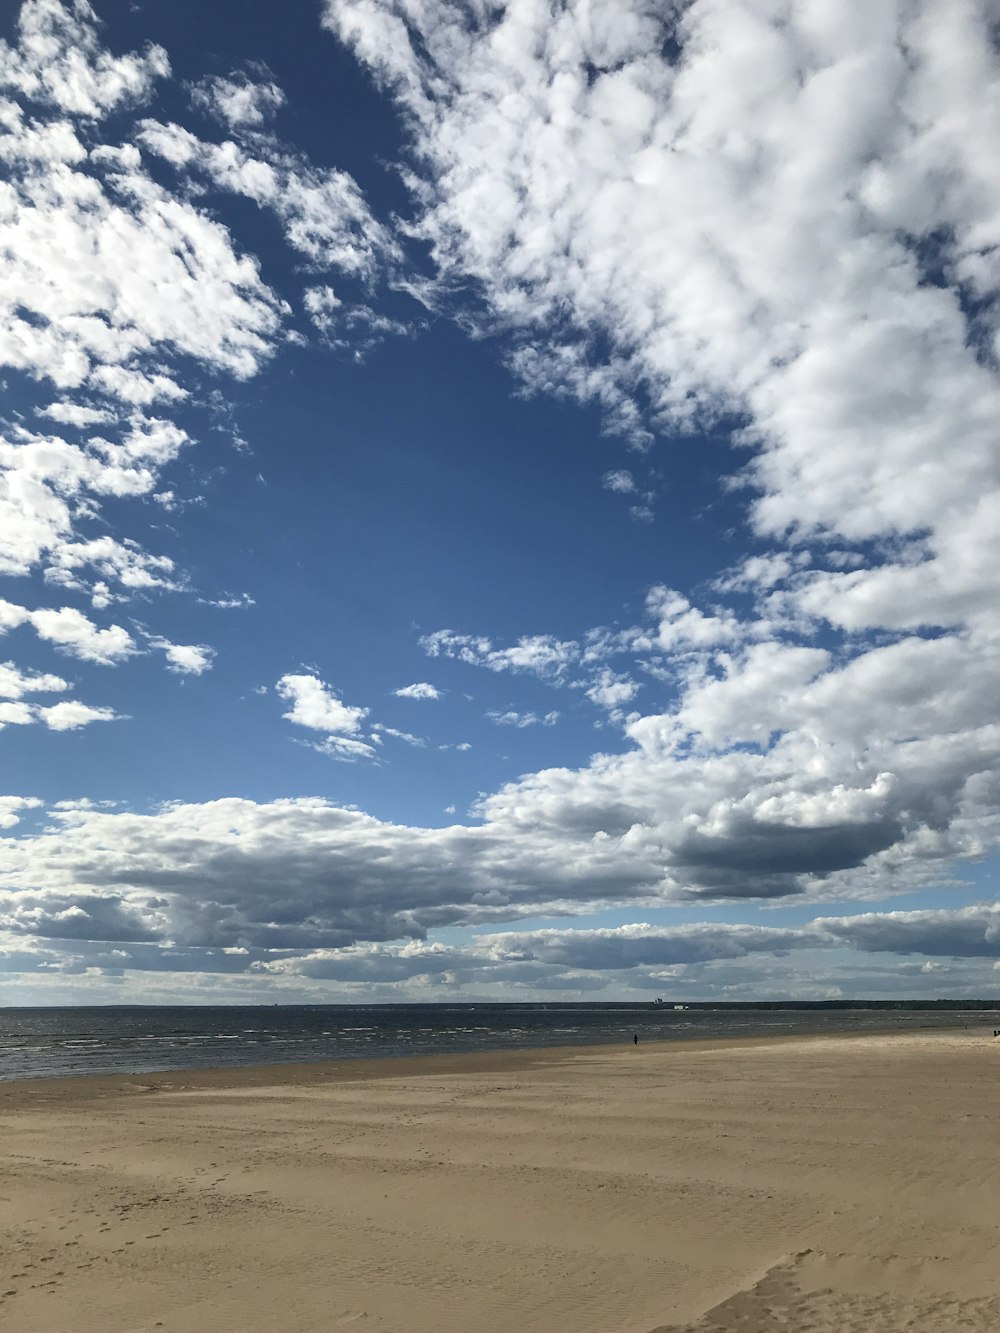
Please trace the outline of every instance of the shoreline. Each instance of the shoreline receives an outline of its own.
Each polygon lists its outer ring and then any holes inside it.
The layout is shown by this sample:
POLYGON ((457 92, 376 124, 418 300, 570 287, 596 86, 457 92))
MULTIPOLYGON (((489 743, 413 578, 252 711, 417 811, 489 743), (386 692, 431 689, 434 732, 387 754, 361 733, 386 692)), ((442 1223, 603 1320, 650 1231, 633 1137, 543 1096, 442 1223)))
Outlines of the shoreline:
POLYGON ((637 1050, 630 1041, 602 1042, 457 1052, 429 1053, 221 1066, 193 1066, 149 1071, 44 1075, 0 1080, 0 1113, 23 1101, 40 1100, 96 1099, 129 1092, 136 1094, 254 1089, 280 1086, 313 1087, 401 1078, 521 1072, 570 1063, 591 1053, 608 1054, 619 1050, 640 1059, 643 1053, 667 1056, 781 1046, 798 1043, 904 1039, 909 1037, 948 1036, 974 1029, 971 1024, 906 1028, 871 1028, 860 1031, 815 1032, 678 1038, 661 1041, 640 1041, 637 1050))

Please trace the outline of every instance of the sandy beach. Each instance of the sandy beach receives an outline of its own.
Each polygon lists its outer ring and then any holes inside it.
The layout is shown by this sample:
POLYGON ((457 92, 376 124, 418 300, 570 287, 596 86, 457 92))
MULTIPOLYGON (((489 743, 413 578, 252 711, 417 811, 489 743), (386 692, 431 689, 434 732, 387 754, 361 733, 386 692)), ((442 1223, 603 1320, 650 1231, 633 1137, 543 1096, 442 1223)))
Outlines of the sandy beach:
POLYGON ((503 1055, 0 1084, 0 1324, 7 1333, 236 1333, 243 1330, 532 1331, 539 1333, 771 1333, 887 1333, 910 1328, 935 1333, 1000 1329, 1000 1157, 996 1148, 1000 1049, 988 1029, 923 1034, 590 1048, 503 1055))

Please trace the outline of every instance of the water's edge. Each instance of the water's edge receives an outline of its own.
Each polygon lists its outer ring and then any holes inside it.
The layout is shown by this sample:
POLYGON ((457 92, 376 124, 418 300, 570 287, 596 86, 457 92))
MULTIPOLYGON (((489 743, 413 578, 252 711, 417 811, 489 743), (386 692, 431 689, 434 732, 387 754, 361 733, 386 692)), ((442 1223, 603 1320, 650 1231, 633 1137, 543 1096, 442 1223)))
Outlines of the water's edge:
POLYGON ((991 1031, 1000 1025, 1000 1005, 997 1010, 684 1010, 628 1005, 531 1006, 471 1005, 0 1010, 0 1082, 95 1075, 167 1074, 174 1071, 221 1070, 393 1060, 409 1057, 540 1051, 638 1042, 893 1033, 969 1027, 991 1031))

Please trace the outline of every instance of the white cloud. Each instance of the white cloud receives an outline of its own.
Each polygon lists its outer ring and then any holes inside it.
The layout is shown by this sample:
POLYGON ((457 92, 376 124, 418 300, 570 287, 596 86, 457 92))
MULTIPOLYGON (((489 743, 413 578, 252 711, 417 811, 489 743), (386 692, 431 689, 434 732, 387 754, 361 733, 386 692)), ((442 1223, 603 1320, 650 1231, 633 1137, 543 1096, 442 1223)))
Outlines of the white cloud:
POLYGON ((519 712, 515 710, 502 711, 498 710, 487 711, 487 717, 498 725, 509 726, 521 729, 537 725, 552 726, 559 720, 559 711, 551 711, 542 715, 532 712, 519 712))
MULTIPOLYGON (((637 1, 599 15, 580 3, 550 13, 521 0, 456 21, 444 0, 408 3, 327 0, 326 19, 404 107, 416 147, 418 234, 431 246, 444 281, 480 292, 483 324, 513 337, 512 365, 534 389, 600 402, 611 424, 644 445, 657 428, 689 432, 739 417, 752 526, 765 549, 728 586, 756 600, 751 612, 699 607, 682 591, 654 590, 653 669, 673 669, 678 693, 669 711, 629 723, 641 755, 597 759, 579 774, 541 773, 487 800, 487 815, 570 827, 595 808, 645 810, 659 847, 687 864, 700 892, 780 892, 780 884, 832 895, 922 881, 931 866, 993 847, 998 833, 987 796, 1000 765, 995 719, 1000 506, 994 435, 1000 400, 996 361, 1000 178, 989 138, 1000 72, 986 14, 961 6, 901 8, 888 1, 826 13, 809 4, 747 7, 736 0, 703 0, 655 12, 637 1), (878 811, 807 837, 788 811, 855 800, 878 811)), ((490 641, 448 633, 428 639, 428 650, 507 670, 490 641)))
POLYGON ((199 675, 210 669, 216 651, 205 645, 182 645, 173 643, 159 636, 150 636, 148 641, 152 647, 163 651, 166 656, 169 670, 176 673, 199 675))
POLYGON ((0 41, 0 83, 30 100, 73 115, 94 119, 123 104, 144 98, 153 81, 170 73, 166 53, 158 46, 149 46, 143 55, 113 56, 99 46, 94 19, 94 12, 87 0, 76 0, 71 7, 54 0, 24 0, 18 15, 18 44, 13 48, 0 41))
POLYGON ((640 687, 636 681, 625 675, 618 674, 606 667, 600 670, 591 684, 585 690, 586 696, 595 704, 611 711, 617 711, 634 698, 640 687))
POLYGON ((730 611, 707 615, 690 603, 688 599, 674 589, 657 585, 647 596, 647 610, 660 619, 656 640, 658 647, 668 653, 693 649, 705 649, 738 642, 747 635, 747 627, 730 611))
POLYGON ((0 698, 20 700, 26 693, 43 692, 59 692, 69 688, 69 683, 60 677, 50 673, 24 672, 11 661, 0 663, 0 698))
POLYGON ((607 471, 602 478, 602 484, 604 488, 616 493, 628 495, 634 494, 637 489, 634 478, 631 472, 625 469, 607 471))
POLYGON ((33 611, 5 600, 0 600, 0 634, 23 624, 31 624, 40 638, 52 643, 66 653, 82 660, 108 665, 116 664, 137 652, 134 640, 121 626, 115 625, 102 629, 75 608, 65 607, 57 609, 40 608, 33 611))
POLYGON ((549 635, 523 636, 509 648, 495 648, 491 640, 485 637, 460 634, 450 630, 441 630, 420 638, 421 647, 432 657, 443 656, 452 657, 471 665, 483 666, 494 672, 512 671, 534 674, 542 678, 559 678, 580 655, 577 643, 561 641, 549 635))
POLYGON ((82 404, 61 400, 51 403, 46 407, 37 410, 37 414, 51 419, 63 424, 67 424, 81 429, 93 425, 109 424, 115 420, 114 414, 106 408, 96 408, 82 404))
POLYGON ((206 78, 192 90, 192 100, 198 107, 214 116, 231 128, 261 128, 284 104, 286 99, 281 89, 275 83, 254 80, 245 75, 236 75, 230 78, 218 77, 206 78))
MULTIPOLYGON (((139 358, 187 356, 240 377, 251 376, 271 352, 283 308, 261 280, 253 261, 234 253, 227 230, 159 186, 143 170, 135 148, 96 147, 88 154, 86 173, 76 166, 76 153, 54 165, 16 159, 0 215, 0 242, 11 257, 0 312, 0 361, 69 390, 88 385, 131 406, 183 394, 156 361, 143 363, 139 358), (75 264, 59 256, 87 256, 75 264)), ((9 126, 8 147, 21 149, 28 131, 20 119, 9 126)))
POLYGON ((21 701, 13 702, 0 701, 0 730, 9 725, 30 725, 42 722, 51 730, 59 731, 76 730, 95 721, 117 720, 119 716, 112 708, 90 706, 75 700, 64 700, 52 705, 42 706, 21 701))
POLYGON ((441 691, 431 684, 426 682, 416 682, 393 691, 396 697, 418 700, 436 700, 441 698, 441 691))
POLYGON ((330 334, 335 328, 340 317, 337 312, 343 310, 344 304, 329 285, 309 287, 303 295, 303 304, 314 325, 321 333, 330 334))
POLYGON ((374 754, 374 748, 358 738, 362 723, 370 709, 346 705, 327 684, 314 674, 285 674, 277 682, 275 688, 281 698, 291 703, 291 709, 282 716, 300 726, 329 734, 321 744, 324 751, 336 757, 369 757, 374 754))
POLYGON ((37 708, 38 717, 52 730, 60 731, 75 730, 86 726, 95 721, 105 721, 116 720, 116 715, 113 709, 105 707, 95 707, 76 701, 62 701, 54 705, 37 708))
POLYGON ((21 702, 5 702, 0 702, 0 728, 11 725, 31 725, 36 719, 36 713, 32 706, 21 702))
POLYGON ((0 828, 8 828, 16 826, 21 817, 21 812, 27 809, 39 808, 43 803, 38 799, 11 795, 0 795, 0 828))
POLYGON ((353 737, 329 734, 322 741, 311 744, 311 748, 324 755, 345 762, 353 762, 360 759, 373 759, 377 753, 375 746, 366 741, 353 737))
POLYGON ((372 726, 372 739, 377 741, 382 737, 388 737, 401 740, 410 745, 419 748, 426 747, 426 741, 418 735, 377 723, 372 726))
MULTIPOLYGON (((245 144, 229 140, 217 145, 201 139, 179 125, 149 120, 143 121, 138 138, 143 146, 195 181, 200 174, 214 186, 249 198, 259 206, 272 210, 281 221, 288 244, 320 269, 334 268, 353 276, 373 278, 379 264, 400 254, 392 234, 373 216, 356 181, 347 173, 333 168, 317 168, 269 137, 256 135, 245 144)), ((325 311, 341 304, 329 288, 319 288, 325 311)))

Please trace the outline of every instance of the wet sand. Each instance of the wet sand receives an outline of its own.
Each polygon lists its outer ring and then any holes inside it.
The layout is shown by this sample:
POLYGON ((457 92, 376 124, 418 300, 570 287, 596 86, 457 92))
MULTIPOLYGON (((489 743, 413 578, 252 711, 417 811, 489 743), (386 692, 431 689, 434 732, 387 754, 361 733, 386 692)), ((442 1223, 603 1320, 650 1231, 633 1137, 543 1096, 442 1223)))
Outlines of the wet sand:
POLYGON ((533 1333, 877 1333, 1000 1330, 1000 1152, 1000 1045, 987 1027, 960 1032, 680 1043, 0 1084, 0 1325, 6 1333, 226 1333, 247 1330, 529 1331, 533 1333))

